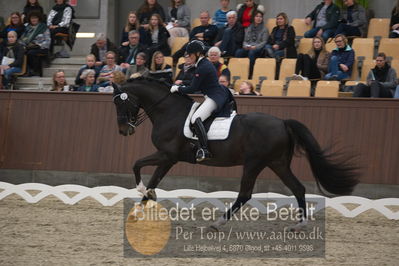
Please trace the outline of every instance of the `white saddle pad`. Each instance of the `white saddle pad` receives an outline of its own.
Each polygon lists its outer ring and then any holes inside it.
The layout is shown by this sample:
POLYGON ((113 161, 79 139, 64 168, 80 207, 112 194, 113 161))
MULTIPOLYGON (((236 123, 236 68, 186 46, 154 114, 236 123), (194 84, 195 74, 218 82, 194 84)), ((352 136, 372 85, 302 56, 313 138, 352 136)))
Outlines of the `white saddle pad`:
MULTIPOLYGON (((230 117, 219 117, 215 118, 210 127, 210 128, 207 133, 208 139, 209 140, 226 140, 229 134, 231 124, 234 118, 237 114, 234 110, 230 117)), ((185 122, 184 129, 184 134, 186 138, 198 140, 197 136, 193 136, 193 132, 191 130, 189 125, 190 125, 191 118, 195 111, 201 103, 195 102, 193 105, 185 122)))

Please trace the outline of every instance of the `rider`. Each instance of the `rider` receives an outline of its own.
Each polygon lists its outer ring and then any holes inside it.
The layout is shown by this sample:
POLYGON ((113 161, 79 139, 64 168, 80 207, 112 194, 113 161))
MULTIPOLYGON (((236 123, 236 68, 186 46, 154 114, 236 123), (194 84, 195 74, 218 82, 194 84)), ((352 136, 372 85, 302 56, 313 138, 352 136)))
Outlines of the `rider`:
POLYGON ((215 112, 217 116, 230 116, 230 109, 227 104, 234 100, 233 99, 232 95, 227 88, 219 84, 216 70, 214 66, 205 56, 205 46, 201 41, 195 40, 189 43, 186 48, 186 52, 193 62, 196 62, 196 70, 194 73, 194 77, 190 85, 185 87, 176 85, 172 86, 170 90, 171 93, 178 92, 185 94, 193 93, 197 91, 201 91, 204 94, 205 100, 192 116, 191 123, 195 133, 198 137, 200 146, 197 151, 196 156, 197 163, 198 162, 211 158, 211 155, 208 149, 207 138, 207 133, 203 124, 203 122, 215 112))

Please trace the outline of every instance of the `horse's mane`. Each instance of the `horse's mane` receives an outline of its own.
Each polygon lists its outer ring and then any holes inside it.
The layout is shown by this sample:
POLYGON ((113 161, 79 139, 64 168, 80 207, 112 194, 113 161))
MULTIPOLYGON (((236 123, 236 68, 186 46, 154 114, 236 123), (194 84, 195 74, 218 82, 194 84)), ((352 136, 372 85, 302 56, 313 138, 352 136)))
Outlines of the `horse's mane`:
MULTIPOLYGON (((140 76, 140 77, 128 79, 125 85, 128 85, 135 82, 136 81, 146 81, 156 83, 160 85, 161 89, 166 91, 169 92, 170 88, 173 84, 169 84, 169 83, 162 80, 156 79, 150 77, 146 77, 140 76)), ((176 93, 176 95, 178 95, 182 97, 191 101, 192 103, 193 99, 187 95, 179 93, 176 93)))

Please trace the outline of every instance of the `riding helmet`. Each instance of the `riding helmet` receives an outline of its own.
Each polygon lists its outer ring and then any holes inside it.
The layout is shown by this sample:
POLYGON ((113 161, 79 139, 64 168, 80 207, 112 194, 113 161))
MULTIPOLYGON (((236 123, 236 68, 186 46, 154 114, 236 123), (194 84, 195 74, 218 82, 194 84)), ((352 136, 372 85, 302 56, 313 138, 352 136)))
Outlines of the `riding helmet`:
POLYGON ((186 53, 188 54, 192 54, 201 53, 201 54, 205 53, 205 46, 201 41, 197 40, 193 40, 187 45, 186 49, 186 53))

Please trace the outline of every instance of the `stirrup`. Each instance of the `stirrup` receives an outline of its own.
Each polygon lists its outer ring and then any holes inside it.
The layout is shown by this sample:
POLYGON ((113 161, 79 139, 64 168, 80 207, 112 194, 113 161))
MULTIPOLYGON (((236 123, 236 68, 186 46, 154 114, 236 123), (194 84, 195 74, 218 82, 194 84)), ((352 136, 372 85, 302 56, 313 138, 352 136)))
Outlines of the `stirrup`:
POLYGON ((196 157, 196 161, 199 162, 206 160, 211 158, 211 156, 210 152, 206 149, 201 148, 197 150, 196 157))

